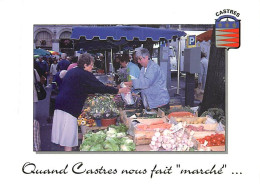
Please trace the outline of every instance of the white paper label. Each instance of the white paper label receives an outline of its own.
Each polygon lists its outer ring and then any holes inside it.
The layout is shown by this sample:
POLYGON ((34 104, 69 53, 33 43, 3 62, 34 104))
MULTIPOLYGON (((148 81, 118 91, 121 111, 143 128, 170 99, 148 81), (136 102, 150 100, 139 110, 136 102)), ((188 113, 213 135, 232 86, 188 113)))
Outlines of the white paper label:
POLYGON ((182 123, 178 123, 177 125, 173 125, 171 128, 172 133, 174 133, 178 131, 183 128, 183 127, 182 123))

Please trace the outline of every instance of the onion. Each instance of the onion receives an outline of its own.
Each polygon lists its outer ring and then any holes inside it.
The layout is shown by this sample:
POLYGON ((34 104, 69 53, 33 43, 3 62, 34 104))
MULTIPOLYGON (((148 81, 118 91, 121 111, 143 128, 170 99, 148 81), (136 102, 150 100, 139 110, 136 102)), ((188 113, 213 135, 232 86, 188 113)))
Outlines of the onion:
POLYGON ((162 142, 163 139, 161 135, 159 138, 158 136, 158 142, 162 142))
POLYGON ((151 141, 151 145, 155 146, 153 145, 155 145, 155 141, 151 141))
POLYGON ((162 145, 160 142, 157 142, 156 145, 159 149, 162 145))
POLYGON ((160 132, 157 131, 155 134, 156 137, 159 137, 160 136, 160 132))
POLYGON ((166 148, 166 144, 162 143, 162 146, 165 150, 166 148))
POLYGON ((175 140, 173 139, 172 139, 169 141, 172 145, 175 144, 175 140))
POLYGON ((152 141, 157 141, 157 137, 155 136, 153 136, 152 139, 152 141))

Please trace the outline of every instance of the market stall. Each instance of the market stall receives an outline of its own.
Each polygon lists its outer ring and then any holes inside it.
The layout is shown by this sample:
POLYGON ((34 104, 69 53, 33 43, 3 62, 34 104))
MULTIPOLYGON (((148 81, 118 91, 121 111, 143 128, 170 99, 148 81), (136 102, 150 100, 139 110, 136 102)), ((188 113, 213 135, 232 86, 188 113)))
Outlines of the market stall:
POLYGON ((83 140, 79 150, 84 151, 186 151, 225 151, 225 129, 224 122, 225 118, 219 109, 211 109, 198 117, 196 112, 191 108, 187 107, 175 106, 168 111, 164 111, 159 108, 157 112, 153 110, 148 112, 144 109, 130 109, 126 110, 121 107, 123 102, 117 101, 119 96, 107 95, 105 96, 95 96, 90 100, 88 98, 87 104, 78 120, 79 124, 85 128, 83 135, 83 140), (115 120, 108 123, 101 121, 108 118, 115 120))
MULTIPOLYGON (((82 138, 82 142, 80 146, 80 151, 174 151, 225 151, 225 127, 221 122, 221 113, 217 118, 209 112, 202 115, 202 117, 198 117, 196 110, 186 107, 173 107, 169 110, 160 109, 149 111, 139 106, 137 98, 134 99, 134 104, 127 106, 121 95, 102 95, 96 94, 86 99, 82 112, 78 119, 78 123, 81 128, 82 138)), ((77 39, 81 47, 87 49, 99 49, 110 50, 112 55, 113 51, 117 51, 124 47, 133 45, 137 43, 145 43, 149 37, 153 42, 159 42, 162 38, 168 40, 173 38, 173 36, 178 37, 184 36, 185 32, 168 29, 160 29, 132 26, 94 26, 83 26, 79 27, 74 27, 71 36, 72 39, 77 39)), ((112 82, 114 78, 110 78, 110 85, 114 85, 112 82)))

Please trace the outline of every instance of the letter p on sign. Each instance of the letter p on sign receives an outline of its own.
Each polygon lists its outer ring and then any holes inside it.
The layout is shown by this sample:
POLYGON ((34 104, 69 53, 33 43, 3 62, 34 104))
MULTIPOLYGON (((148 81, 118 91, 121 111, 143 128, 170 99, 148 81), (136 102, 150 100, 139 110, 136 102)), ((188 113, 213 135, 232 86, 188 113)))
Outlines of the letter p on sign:
POLYGON ((190 35, 189 37, 188 35, 187 42, 187 47, 189 48, 196 47, 196 35, 190 35))

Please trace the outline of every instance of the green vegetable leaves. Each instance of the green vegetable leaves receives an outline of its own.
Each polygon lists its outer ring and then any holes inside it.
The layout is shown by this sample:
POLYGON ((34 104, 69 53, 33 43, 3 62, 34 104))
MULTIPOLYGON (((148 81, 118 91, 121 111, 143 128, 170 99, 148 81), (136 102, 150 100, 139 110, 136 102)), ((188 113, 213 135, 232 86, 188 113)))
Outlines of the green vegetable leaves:
POLYGON ((135 151, 135 145, 132 139, 126 137, 127 127, 123 124, 119 124, 118 126, 112 125, 108 128, 108 131, 99 131, 95 133, 90 132, 84 135, 84 140, 80 146, 80 151, 135 151))

